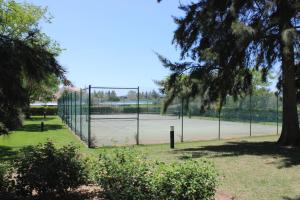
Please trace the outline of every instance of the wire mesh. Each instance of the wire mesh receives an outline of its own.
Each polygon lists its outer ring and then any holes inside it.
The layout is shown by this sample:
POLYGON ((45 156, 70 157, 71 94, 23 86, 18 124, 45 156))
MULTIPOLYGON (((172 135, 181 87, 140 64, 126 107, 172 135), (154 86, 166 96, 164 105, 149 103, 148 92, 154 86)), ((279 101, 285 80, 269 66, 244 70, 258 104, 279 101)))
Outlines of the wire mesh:
POLYGON ((251 115, 250 100, 250 96, 247 96, 236 101, 235 101, 233 97, 229 96, 226 99, 225 104, 222 108, 220 115, 220 130, 221 138, 231 138, 245 136, 249 136, 250 134, 250 125, 251 115))
POLYGON ((87 89, 82 89, 81 92, 81 133, 80 135, 82 140, 86 142, 87 144, 89 143, 88 138, 89 140, 89 90, 87 89))
POLYGON ((90 107, 91 117, 91 142, 93 146, 134 144, 138 144, 138 115, 139 103, 138 88, 113 88, 95 87, 91 87, 91 103, 90 107))
POLYGON ((164 99, 162 95, 154 91, 145 92, 145 91, 140 92, 138 88, 116 88, 90 87, 76 91, 66 91, 58 101, 58 114, 74 133, 90 146, 124 145, 133 144, 140 144, 163 143, 169 142, 170 137, 169 132, 170 125, 175 127, 175 142, 186 141, 212 139, 221 139, 246 136, 273 134, 280 133, 281 129, 282 111, 282 99, 269 92, 255 93, 257 94, 235 100, 228 95, 220 113, 218 107, 218 103, 212 105, 206 110, 201 109, 202 105, 201 99, 197 98, 185 105, 181 99, 177 98, 173 102, 167 109, 166 113, 162 114, 164 99))
POLYGON ((189 105, 183 105, 183 116, 181 125, 182 125, 182 141, 202 140, 209 139, 214 139, 219 138, 219 119, 218 104, 212 105, 205 109, 202 108, 202 101, 199 97, 189 102, 189 105))

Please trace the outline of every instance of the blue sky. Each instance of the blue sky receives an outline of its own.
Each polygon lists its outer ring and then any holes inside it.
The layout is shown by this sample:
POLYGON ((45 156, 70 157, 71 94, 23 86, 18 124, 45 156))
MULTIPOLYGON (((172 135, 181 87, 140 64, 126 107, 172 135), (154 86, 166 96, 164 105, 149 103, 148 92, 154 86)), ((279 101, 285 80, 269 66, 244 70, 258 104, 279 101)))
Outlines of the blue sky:
MULTIPOLYGON (((159 4, 154 0, 87 0, 83 1, 59 0, 28 0, 27 2, 42 6, 47 6, 50 13, 54 17, 51 24, 42 23, 42 30, 66 49, 59 58, 60 63, 68 70, 68 77, 77 87, 83 87, 88 85, 101 86, 134 87, 139 86, 144 90, 149 90, 157 87, 152 81, 162 79, 168 75, 168 70, 163 68, 154 52, 157 52, 173 60, 178 60, 178 52, 175 47, 171 44, 173 33, 176 27, 171 16, 178 16, 182 14, 178 7, 180 1, 174 0, 165 0, 159 4)), ((190 2, 188 0, 180 2, 190 2)))

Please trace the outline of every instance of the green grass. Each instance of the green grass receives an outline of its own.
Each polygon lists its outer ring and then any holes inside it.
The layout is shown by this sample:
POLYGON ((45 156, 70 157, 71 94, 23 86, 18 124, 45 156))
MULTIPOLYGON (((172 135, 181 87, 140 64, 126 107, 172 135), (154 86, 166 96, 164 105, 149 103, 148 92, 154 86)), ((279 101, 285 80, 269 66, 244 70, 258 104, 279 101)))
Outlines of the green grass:
POLYGON ((43 132, 40 131, 40 126, 42 117, 34 117, 30 120, 26 120, 23 127, 19 131, 14 131, 10 134, 0 136, 0 160, 9 160, 14 159, 17 155, 17 151, 21 148, 30 145, 36 145, 41 143, 45 143, 48 139, 52 141, 59 147, 63 146, 67 144, 72 143, 79 146, 83 148, 84 146, 76 137, 75 135, 70 133, 68 129, 63 125, 58 117, 53 116, 49 116, 44 122, 45 126, 45 131, 43 132))
MULTIPOLYGON (((141 145, 135 148, 142 153, 146 154, 148 158, 168 162, 181 162, 188 159, 194 159, 207 158, 213 161, 219 173, 219 184, 218 189, 228 194, 233 197, 250 200, 263 199, 267 200, 272 199, 287 199, 294 200, 299 199, 300 189, 300 149, 279 148, 276 144, 277 136, 262 136, 260 137, 245 138, 219 141, 211 141, 189 142, 176 144, 176 150, 170 150, 168 144, 150 145, 141 145)), ((82 152, 95 156, 101 151, 105 150, 108 152, 114 148, 105 148, 89 149, 73 134, 65 127, 57 117, 49 117, 45 122, 45 132, 40 132, 40 123, 42 118, 36 117, 31 120, 25 122, 25 127, 6 136, 0 136, 0 161, 7 160, 12 160, 18 155, 17 152, 20 148, 29 145, 35 145, 46 142, 49 139, 54 142, 57 146, 61 146, 72 143, 80 147, 82 152)))

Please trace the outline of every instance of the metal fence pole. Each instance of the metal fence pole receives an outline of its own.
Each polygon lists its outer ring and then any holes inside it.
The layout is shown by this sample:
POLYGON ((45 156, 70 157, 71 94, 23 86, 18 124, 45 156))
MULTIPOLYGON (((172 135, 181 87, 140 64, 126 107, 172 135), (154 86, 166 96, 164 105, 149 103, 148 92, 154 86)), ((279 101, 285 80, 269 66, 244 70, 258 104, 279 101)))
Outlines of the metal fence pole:
POLYGON ((275 95, 277 96, 277 136, 279 133, 279 95, 275 95))
POLYGON ((82 141, 82 89, 80 89, 80 137, 82 141))
POLYGON ((220 122, 221 124, 221 108, 219 108, 218 111, 218 122, 219 120, 218 125, 218 138, 220 141, 221 137, 221 129, 220 124, 221 126, 220 122))
POLYGON ((70 127, 71 125, 71 130, 73 130, 73 92, 71 92, 70 98, 71 96, 70 107, 70 114, 71 118, 70 116, 71 119, 70 124, 71 124, 70 127))
POLYGON ((250 105, 250 138, 252 135, 252 95, 250 92, 250 103, 249 101, 250 105))
POLYGON ((70 111, 70 107, 69 109, 70 103, 70 95, 68 91, 67 96, 67 124, 69 127, 70 123, 69 125, 70 121, 69 123, 70 117, 69 119, 70 111))
POLYGON ((67 96, 68 100, 68 127, 70 127, 70 93, 68 93, 68 98, 67 96))
POLYGON ((64 99, 65 97, 65 122, 67 125, 67 107, 68 103, 67 94, 66 92, 64 99))
POLYGON ((62 119, 64 123, 65 121, 64 119, 65 115, 64 117, 65 113, 65 103, 64 94, 62 97, 62 119))
POLYGON ((67 94, 67 98, 66 96, 67 100, 66 98, 67 102, 67 106, 66 104, 67 112, 67 119, 66 122, 67 120, 67 125, 70 126, 69 122, 70 120, 69 116, 70 112, 69 108, 70 109, 69 105, 70 103, 69 91, 67 94))
POLYGON ((183 115, 184 111, 184 101, 182 97, 181 102, 181 142, 185 141, 184 140, 183 131, 184 120, 183 117, 184 113, 183 115))
POLYGON ((139 145, 139 122, 140 118, 139 120, 140 110, 140 104, 139 106, 140 102, 140 98, 139 100, 140 96, 139 91, 139 86, 137 89, 137 131, 136 140, 136 144, 139 145))
POLYGON ((75 134, 77 134, 77 94, 78 93, 74 92, 75 98, 74 100, 75 104, 74 102, 75 106, 75 134))
POLYGON ((67 96, 67 92, 64 97, 65 101, 65 122, 67 125, 67 103, 68 105, 67 99, 68 101, 67 96))
POLYGON ((89 92, 88 96, 89 94, 88 105, 88 146, 90 149, 91 145, 91 85, 89 85, 89 92))

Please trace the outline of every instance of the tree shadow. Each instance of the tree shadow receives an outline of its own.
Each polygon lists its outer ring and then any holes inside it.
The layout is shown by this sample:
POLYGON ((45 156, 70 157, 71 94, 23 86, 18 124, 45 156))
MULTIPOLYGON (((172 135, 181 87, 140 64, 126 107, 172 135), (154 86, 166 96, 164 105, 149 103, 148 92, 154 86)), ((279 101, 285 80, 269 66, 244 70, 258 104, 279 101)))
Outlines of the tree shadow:
POLYGON ((282 199, 285 200, 300 200, 300 196, 298 196, 294 198, 289 197, 287 196, 283 196, 282 199))
POLYGON ((0 146, 0 161, 12 161, 17 157, 18 153, 18 152, 11 147, 4 146, 0 146))
POLYGON ((0 191, 0 199, 3 200, 33 200, 31 199, 38 200, 67 200, 65 199, 72 200, 92 199, 105 199, 105 196, 103 192, 101 191, 80 191, 74 190, 76 191, 70 191, 64 195, 63 196, 59 196, 56 194, 49 194, 41 196, 36 195, 34 196, 28 196, 26 197, 18 195, 15 191, 9 191, 11 192, 6 191, 4 192, 0 191))
POLYGON ((244 155, 268 156, 272 156, 274 158, 281 158, 279 162, 279 168, 290 167, 300 164, 300 148, 291 148, 281 147, 276 144, 276 142, 266 142, 268 141, 260 142, 255 142, 240 141, 236 142, 228 142, 222 145, 214 145, 202 146, 194 148, 190 148, 180 149, 173 151, 176 153, 183 153, 183 156, 179 157, 182 159, 198 158, 206 156, 207 157, 228 157, 244 155))
POLYGON ((35 116, 33 117, 32 117, 28 119, 25 120, 30 121, 34 121, 32 122, 37 121, 48 121, 53 120, 56 118, 53 116, 49 117, 48 115, 45 119, 43 116, 35 116))
MULTIPOLYGON (((41 124, 26 124, 28 125, 23 125, 23 127, 19 129, 18 130, 18 131, 33 132, 41 132, 41 124)), ((62 129, 64 127, 61 125, 53 124, 49 124, 45 123, 44 126, 44 131, 49 131, 62 129)))

